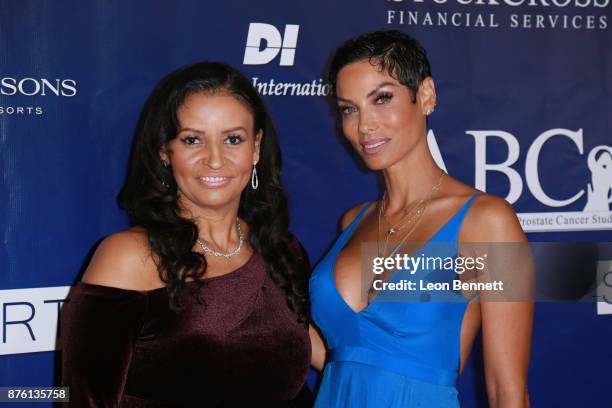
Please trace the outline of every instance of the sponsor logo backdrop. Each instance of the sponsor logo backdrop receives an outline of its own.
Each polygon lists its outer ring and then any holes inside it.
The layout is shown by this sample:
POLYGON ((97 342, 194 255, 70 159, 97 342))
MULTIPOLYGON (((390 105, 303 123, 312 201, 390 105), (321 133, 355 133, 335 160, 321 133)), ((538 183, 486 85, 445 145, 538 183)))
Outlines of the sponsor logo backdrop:
MULTIPOLYGON (((2 234, 0 245, 0 385, 43 386, 57 384, 59 353, 56 349, 58 311, 70 285, 77 280, 97 241, 128 224, 114 200, 124 178, 131 137, 142 105, 157 81, 175 67, 201 60, 222 60, 241 69, 267 101, 279 129, 284 158, 284 181, 291 200, 292 227, 316 262, 336 235, 339 216, 354 203, 377 198, 380 184, 375 175, 365 172, 340 135, 324 74, 332 49, 351 36, 376 29, 395 28, 415 35, 429 51, 439 98, 436 112, 431 116, 428 140, 436 161, 452 175, 485 191, 505 197, 515 208, 531 241, 591 242, 590 250, 552 252, 546 273, 557 274, 566 261, 585 265, 578 274, 558 277, 583 290, 561 299, 581 299, 599 283, 599 303, 556 302, 537 305, 529 386, 534 406, 597 406, 612 399, 612 381, 604 363, 612 360, 612 315, 609 277, 612 255, 601 243, 612 241, 611 191, 612 187, 612 37, 610 0, 421 0, 208 2, 199 1, 106 3, 102 5, 68 0, 59 5, 38 0, 0 3, 0 226, 2 234)), ((481 347, 477 345, 458 386, 463 406, 486 406, 481 347)))

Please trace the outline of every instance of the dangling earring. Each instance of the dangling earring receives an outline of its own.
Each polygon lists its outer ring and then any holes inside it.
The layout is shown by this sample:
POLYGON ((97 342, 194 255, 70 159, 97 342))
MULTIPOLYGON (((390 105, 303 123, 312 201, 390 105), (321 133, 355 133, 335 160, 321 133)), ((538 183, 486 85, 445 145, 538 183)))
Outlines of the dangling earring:
MULTIPOLYGON (((164 179, 166 178, 161 177, 160 181, 162 186, 166 189, 167 189, 170 187, 169 183, 164 179)), ((164 160, 162 160, 162 164, 166 169, 170 164, 168 161, 164 160)))
POLYGON ((258 187, 258 178, 257 174, 256 167, 257 162, 255 160, 253 163, 253 166, 251 178, 251 186, 255 191, 258 187))

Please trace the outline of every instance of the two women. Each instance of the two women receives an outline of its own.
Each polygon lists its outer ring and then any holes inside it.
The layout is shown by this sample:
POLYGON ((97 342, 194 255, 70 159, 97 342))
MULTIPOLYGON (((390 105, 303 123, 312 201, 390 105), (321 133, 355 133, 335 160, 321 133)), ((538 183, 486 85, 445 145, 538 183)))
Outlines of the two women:
POLYGON ((491 407, 529 406, 526 382, 533 308, 531 302, 384 302, 383 294, 362 283, 361 245, 377 241, 379 255, 390 256, 403 250, 402 243, 421 242, 420 253, 426 254, 434 243, 450 244, 449 249, 470 242, 526 242, 511 206, 501 199, 481 193, 444 173, 435 163, 426 144, 427 116, 435 110, 436 93, 425 51, 415 40, 394 30, 363 35, 344 44, 333 58, 330 79, 334 87, 345 135, 370 169, 383 172, 385 192, 380 200, 351 208, 342 220, 343 232, 313 273, 310 282, 312 314, 326 340, 328 352, 312 327, 309 341, 305 276, 308 266, 306 255, 287 229, 287 210, 279 179, 280 158, 271 123, 258 95, 243 76, 222 64, 200 64, 175 72, 159 86, 148 104, 135 142, 130 173, 121 197, 135 227, 105 239, 64 309, 62 333, 64 340, 64 384, 71 386, 71 399, 79 405, 123 406, 172 403, 221 404, 240 398, 305 399, 304 380, 309 362, 320 369, 327 359, 316 403, 318 407, 457 407, 455 381, 464 366, 478 328, 482 325, 487 386, 491 407))

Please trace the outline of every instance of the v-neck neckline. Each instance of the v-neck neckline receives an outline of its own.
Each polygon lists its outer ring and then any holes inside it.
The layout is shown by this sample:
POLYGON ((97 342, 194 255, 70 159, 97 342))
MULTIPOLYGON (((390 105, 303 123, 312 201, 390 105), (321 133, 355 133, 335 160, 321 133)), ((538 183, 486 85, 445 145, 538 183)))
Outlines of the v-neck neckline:
MULTIPOLYGON (((359 316, 363 314, 378 300, 379 294, 377 293, 373 300, 368 303, 365 307, 358 311, 351 308, 342 296, 336 285, 335 276, 335 267, 338 256, 350 239, 355 229, 356 229, 364 215, 374 202, 371 202, 366 204, 355 219, 343 233, 340 239, 344 239, 339 248, 334 248, 333 250, 335 255, 331 264, 331 270, 330 277, 333 290, 342 304, 355 316, 359 316), (346 232, 347 236, 343 236, 346 232)), ((428 240, 424 242, 414 254, 418 254, 444 230, 465 208, 479 193, 477 192, 471 196, 428 240)), ((393 278, 397 270, 389 276, 389 280, 393 278)))

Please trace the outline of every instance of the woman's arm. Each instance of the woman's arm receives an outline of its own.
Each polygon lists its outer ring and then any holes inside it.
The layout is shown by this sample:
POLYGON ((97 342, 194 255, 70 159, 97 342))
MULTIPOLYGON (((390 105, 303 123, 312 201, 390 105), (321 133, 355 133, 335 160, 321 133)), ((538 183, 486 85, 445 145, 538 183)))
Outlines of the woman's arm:
POLYGON ((116 407, 120 405, 134 346, 142 320, 148 305, 147 293, 128 289, 134 285, 133 278, 142 262, 142 257, 134 251, 134 242, 132 236, 121 233, 109 237, 100 244, 83 278, 83 282, 75 285, 62 309, 61 327, 62 349, 62 384, 69 387, 70 399, 68 406, 81 407, 116 407))
POLYGON ((462 242, 475 242, 489 244, 496 258, 506 258, 497 263, 489 256, 488 262, 496 263, 492 272, 498 277, 506 277, 506 291, 521 286, 520 292, 514 291, 510 302, 499 298, 504 295, 481 296, 480 301, 485 372, 489 403, 492 408, 521 407, 530 407, 527 386, 527 374, 530 356, 533 314, 533 300, 530 296, 531 292, 527 289, 532 282, 531 258, 527 241, 512 207, 503 199, 488 195, 477 198, 468 216, 467 228, 460 238, 462 242))
MULTIPOLYGON (((311 365, 319 371, 322 371, 325 361, 326 349, 321 336, 317 328, 313 324, 309 324, 309 334, 311 342, 311 365)), ((295 251, 305 271, 310 275, 311 267, 308 254, 306 250, 301 243, 294 237, 292 245, 293 250, 295 251)), ((306 275, 305 279, 307 280, 309 276, 306 275)))
POLYGON ((326 354, 326 348, 321 336, 316 328, 311 324, 309 327, 309 333, 311 342, 312 350, 312 357, 311 364, 317 371, 322 371, 325 364, 326 354))

